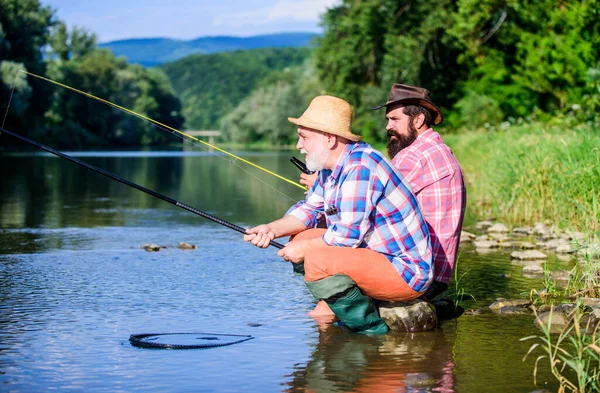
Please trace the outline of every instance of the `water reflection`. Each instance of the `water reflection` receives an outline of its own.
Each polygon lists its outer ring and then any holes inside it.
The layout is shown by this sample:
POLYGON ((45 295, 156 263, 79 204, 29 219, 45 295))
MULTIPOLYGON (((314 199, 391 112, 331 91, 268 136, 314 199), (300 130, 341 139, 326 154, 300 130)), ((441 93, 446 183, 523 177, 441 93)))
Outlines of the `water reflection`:
MULTIPOLYGON (((518 339, 537 333, 530 316, 508 317, 490 314, 460 317, 431 332, 370 337, 352 334, 337 326, 319 326, 306 315, 315 302, 299 277, 293 277, 289 266, 279 259, 273 249, 261 250, 244 243, 238 233, 51 155, 0 155, 0 370, 0 385, 12 391, 125 391, 286 392, 387 391, 426 392, 441 391, 466 393, 488 391, 528 393, 535 389, 532 376, 533 361, 521 362, 530 345, 518 339), (147 331, 184 331, 251 334, 257 338, 237 346, 201 352, 150 352, 131 347, 127 341, 129 334, 147 331), (158 253, 147 253, 139 248, 144 242, 169 246, 158 253), (180 240, 198 245, 197 250, 183 251, 175 248, 180 240)), ((85 161, 243 227, 279 218, 295 200, 303 198, 303 190, 260 173, 247 174, 232 163, 212 155, 151 155, 89 154, 85 161), (257 177, 275 186, 275 190, 258 181, 257 177)), ((462 305, 466 308, 485 308, 498 297, 527 297, 530 289, 542 287, 541 279, 522 276, 523 263, 512 263, 506 252, 496 250, 484 255, 463 244, 458 266, 460 281, 450 284, 449 297, 460 288, 477 299, 462 305)), ((290 152, 252 154, 244 157, 289 178, 296 179, 299 171, 289 163, 290 152)), ((552 256, 547 263, 553 268, 568 269, 570 265, 552 256)), ((538 381, 552 381, 552 375, 541 369, 538 381)))
POLYGON ((451 339, 454 335, 441 329, 420 333, 394 333, 383 336, 370 336, 354 334, 345 329, 335 325, 328 325, 320 330, 318 342, 308 363, 296 366, 296 371, 292 374, 293 380, 286 392, 313 392, 317 393, 334 392, 413 392, 417 391, 430 392, 454 392, 454 368, 451 339))

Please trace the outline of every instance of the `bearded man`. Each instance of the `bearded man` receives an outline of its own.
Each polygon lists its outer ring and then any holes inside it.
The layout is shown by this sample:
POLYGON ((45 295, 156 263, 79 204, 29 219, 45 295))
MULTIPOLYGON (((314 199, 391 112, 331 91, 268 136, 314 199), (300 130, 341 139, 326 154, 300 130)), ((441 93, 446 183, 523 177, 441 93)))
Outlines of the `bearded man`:
POLYGON ((440 135, 430 127, 439 124, 443 121, 441 110, 431 101, 429 91, 423 88, 402 84, 393 84, 387 102, 372 109, 386 108, 388 146, 386 148, 395 168, 399 170, 409 184, 418 201, 430 232, 433 254, 433 262, 434 282, 423 298, 431 299, 445 291, 451 278, 455 265, 466 205, 466 190, 461 167, 451 150, 443 141, 440 135))
POLYGON ((303 200, 291 207, 283 218, 248 230, 244 239, 259 247, 267 247, 274 238, 295 235, 277 255, 293 263, 295 272, 303 273, 306 285, 316 298, 325 302, 337 317, 349 328, 359 333, 382 334, 388 332, 388 327, 380 317, 373 300, 400 301, 418 298, 426 291, 432 280, 431 262, 432 256, 428 230, 415 198, 402 177, 382 154, 361 140, 360 136, 352 133, 352 107, 344 100, 330 96, 317 96, 300 118, 287 118, 297 126, 298 138, 297 149, 306 155, 306 163, 309 170, 319 172, 316 182, 303 200), (327 229, 315 228, 318 218, 324 214, 327 223, 327 229))

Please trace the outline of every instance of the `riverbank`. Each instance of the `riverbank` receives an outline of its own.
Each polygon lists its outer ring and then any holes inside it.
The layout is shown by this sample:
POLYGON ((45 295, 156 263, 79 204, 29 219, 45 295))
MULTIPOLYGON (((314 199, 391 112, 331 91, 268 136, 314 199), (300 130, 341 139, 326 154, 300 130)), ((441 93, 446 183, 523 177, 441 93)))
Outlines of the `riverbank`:
POLYGON ((600 231, 600 130, 598 126, 582 124, 573 126, 564 121, 551 124, 527 124, 512 126, 500 131, 476 131, 453 135, 444 135, 445 142, 452 148, 464 171, 468 189, 468 209, 477 216, 483 218, 492 218, 512 226, 529 225, 542 221, 548 221, 560 228, 574 230, 597 236, 600 231))

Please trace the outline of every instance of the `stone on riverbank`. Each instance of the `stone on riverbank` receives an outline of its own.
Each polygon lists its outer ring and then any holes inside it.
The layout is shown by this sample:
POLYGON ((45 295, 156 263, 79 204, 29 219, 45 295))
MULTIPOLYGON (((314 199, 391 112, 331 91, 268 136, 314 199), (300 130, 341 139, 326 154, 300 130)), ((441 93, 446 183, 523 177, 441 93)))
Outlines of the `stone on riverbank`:
POLYGON ((509 232, 509 230, 507 226, 503 224, 499 223, 497 223, 491 226, 492 227, 487 228, 487 232, 490 233, 505 233, 509 232))
POLYGON ((537 250, 527 250, 529 251, 518 252, 520 251, 515 251, 510 254, 511 258, 522 260, 547 259, 547 255, 537 250))
POLYGON ((475 240, 477 236, 474 234, 463 230, 461 233, 460 241, 463 242, 469 242, 475 240))
POLYGON ((527 265, 523 267, 522 272, 523 276, 530 278, 539 278, 544 276, 544 268, 538 265, 527 265))
POLYGON ((473 242, 474 246, 478 249, 483 249, 498 248, 498 242, 494 240, 480 240, 473 242))
POLYGON ((524 299, 511 299, 499 298, 488 307, 495 313, 501 314, 503 308, 508 308, 505 310, 513 310, 516 308, 522 308, 528 310, 532 303, 530 300, 524 299))
POLYGON ((378 304, 379 312, 381 317, 392 331, 403 332, 419 332, 433 330, 437 325, 437 317, 435 307, 430 303, 423 300, 417 299, 412 301, 400 302, 381 302, 378 304))

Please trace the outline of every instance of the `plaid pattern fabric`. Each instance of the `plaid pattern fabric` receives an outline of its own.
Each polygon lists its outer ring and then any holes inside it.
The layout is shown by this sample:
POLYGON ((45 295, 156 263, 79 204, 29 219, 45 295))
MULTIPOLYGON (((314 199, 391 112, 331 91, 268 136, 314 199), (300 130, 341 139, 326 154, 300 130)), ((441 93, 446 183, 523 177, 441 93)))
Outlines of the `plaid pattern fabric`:
POLYGON ((433 260, 434 280, 447 283, 451 280, 456 259, 466 204, 466 190, 460 165, 449 147, 445 144, 438 133, 430 129, 423 133, 409 146, 398 153, 392 160, 394 167, 399 170, 410 185, 418 201, 429 228, 433 252, 433 260))
POLYGON ((346 149, 333 169, 320 171, 318 178, 304 200, 291 207, 287 213, 299 218, 306 227, 314 227, 320 214, 326 213, 327 230, 323 236, 324 242, 332 246, 367 248, 386 255, 407 284, 416 291, 420 292, 426 289, 432 281, 432 256, 428 230, 415 198, 403 178, 382 154, 364 142, 346 145, 346 149))

